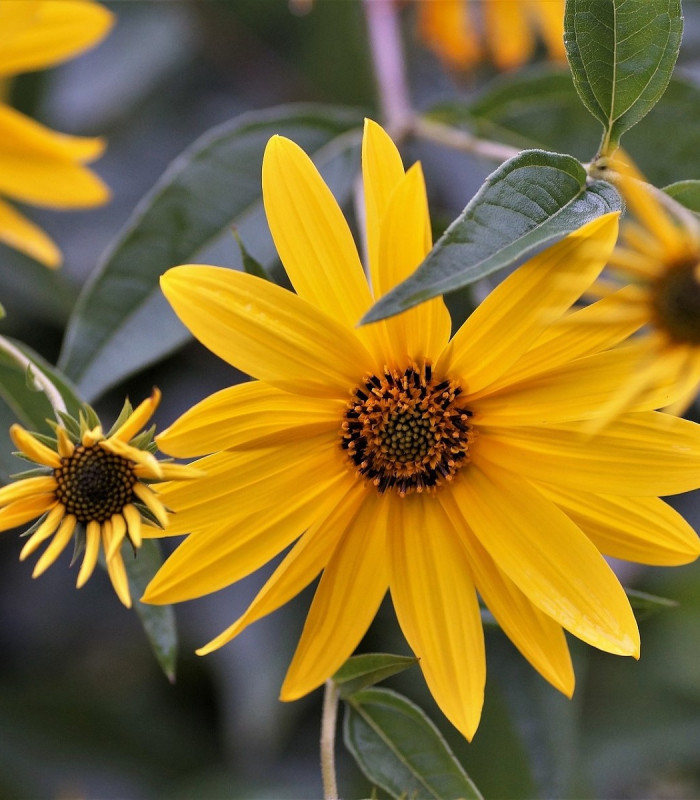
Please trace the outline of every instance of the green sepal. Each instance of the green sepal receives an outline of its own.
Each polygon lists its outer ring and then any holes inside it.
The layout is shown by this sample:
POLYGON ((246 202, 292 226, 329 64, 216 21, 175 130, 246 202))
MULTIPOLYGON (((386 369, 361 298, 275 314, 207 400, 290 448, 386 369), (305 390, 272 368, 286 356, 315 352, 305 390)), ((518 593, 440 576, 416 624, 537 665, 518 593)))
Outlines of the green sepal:
POLYGON ((239 234, 238 230, 234 227, 232 231, 233 236, 239 248, 242 265, 245 272, 273 283, 272 277, 265 267, 256 260, 249 252, 245 246, 239 234))

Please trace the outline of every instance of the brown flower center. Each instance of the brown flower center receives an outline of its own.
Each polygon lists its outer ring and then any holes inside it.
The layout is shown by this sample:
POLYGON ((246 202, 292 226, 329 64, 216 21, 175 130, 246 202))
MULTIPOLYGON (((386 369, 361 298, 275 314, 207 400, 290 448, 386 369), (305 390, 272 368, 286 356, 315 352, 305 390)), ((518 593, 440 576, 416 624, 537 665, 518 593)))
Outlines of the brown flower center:
POLYGON ((670 267, 656 282, 653 287, 652 302, 656 325, 665 331, 674 342, 682 344, 700 345, 700 264, 696 261, 686 261, 670 267))
POLYGON ((77 445, 72 455, 62 458, 62 465, 54 470, 54 476, 57 483, 56 496, 65 507, 66 513, 74 515, 78 521, 85 524, 91 521, 104 522, 122 511, 133 499, 133 487, 137 480, 133 470, 133 462, 105 450, 97 444, 90 446, 77 445))
POLYGON ((430 364, 425 364, 422 369, 413 364, 404 371, 386 370, 382 376, 368 375, 361 386, 356 387, 346 409, 341 429, 341 444, 357 472, 376 487, 380 494, 392 489, 401 496, 414 492, 433 491, 452 478, 469 459, 469 445, 474 435, 470 420, 473 412, 457 403, 462 388, 452 380, 434 381, 430 364))

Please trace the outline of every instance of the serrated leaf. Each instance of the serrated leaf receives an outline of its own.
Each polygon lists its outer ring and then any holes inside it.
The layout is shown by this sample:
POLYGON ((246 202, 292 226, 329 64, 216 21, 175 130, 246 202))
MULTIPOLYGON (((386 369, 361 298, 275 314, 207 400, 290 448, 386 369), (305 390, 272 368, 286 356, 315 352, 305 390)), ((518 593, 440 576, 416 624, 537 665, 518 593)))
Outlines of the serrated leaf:
POLYGON ((389 654, 372 653, 353 656, 336 672, 332 679, 338 687, 341 698, 346 698, 358 691, 373 685, 418 663, 418 659, 414 657, 389 654))
POLYGON ((564 23, 566 49, 576 88, 585 106, 604 126, 604 135, 600 153, 607 154, 616 148, 622 134, 638 122, 657 102, 665 90, 671 77, 679 51, 683 25, 680 0, 567 0, 564 23))
POLYGON ((452 799, 479 800, 481 795, 451 751, 441 734, 423 711, 405 697, 386 689, 369 688, 352 695, 347 701, 344 723, 344 742, 367 778, 395 798, 411 798, 415 800, 448 800, 452 799))
POLYGON ((602 180, 587 184, 585 169, 577 160, 567 155, 532 150, 523 152, 506 162, 487 178, 484 184, 459 217, 450 225, 423 262, 411 276, 380 299, 364 317, 363 322, 375 321, 398 313, 438 295, 466 286, 505 266, 510 265, 575 230, 587 222, 605 213, 622 209, 616 189, 602 180))
POLYGON ((664 187, 663 191, 673 198, 679 203, 693 212, 700 213, 700 180, 694 179, 679 181, 664 187))
MULTIPOLYGON (((104 256, 78 300, 68 326, 58 365, 73 379, 88 401, 135 371, 159 360, 190 338, 162 296, 158 285, 160 275, 170 267, 192 261, 202 249, 252 214, 262 215, 260 176, 263 150, 271 135, 278 133, 291 137, 312 155, 346 132, 362 125, 358 113, 344 108, 298 105, 247 113, 208 132, 176 159, 142 202, 104 256)), ((343 152, 331 149, 326 158, 343 160, 343 152)), ((344 142, 346 149, 359 145, 355 139, 344 142)), ((231 236, 231 249, 236 250, 231 236)))
POLYGON ((140 598, 143 594, 147 585, 163 563, 160 548, 156 540, 145 539, 134 555, 129 552, 129 546, 125 544, 123 556, 134 606, 156 658, 168 679, 173 683, 175 678, 178 638, 174 611, 171 605, 158 606, 141 603, 140 598))

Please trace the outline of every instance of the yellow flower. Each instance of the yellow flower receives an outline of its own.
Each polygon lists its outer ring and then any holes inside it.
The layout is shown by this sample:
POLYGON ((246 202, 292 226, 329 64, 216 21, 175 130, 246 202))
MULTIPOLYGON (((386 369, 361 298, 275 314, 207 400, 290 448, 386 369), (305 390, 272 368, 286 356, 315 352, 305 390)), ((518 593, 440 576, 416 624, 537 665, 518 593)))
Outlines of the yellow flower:
POLYGON ((616 176, 613 180, 624 196, 628 210, 636 219, 621 226, 621 239, 609 261, 612 281, 600 280, 592 290, 605 297, 612 317, 624 319, 641 331, 637 341, 639 360, 633 378, 612 397, 608 407, 610 416, 627 407, 652 383, 675 384, 674 399, 663 405, 669 411, 680 413, 692 402, 700 384, 700 222, 696 216, 668 196, 646 183, 633 165, 622 154, 609 165, 616 176), (620 281, 630 282, 620 290, 620 281))
POLYGON ((188 478, 199 473, 186 466, 159 462, 153 455, 152 431, 138 433, 154 412, 160 400, 159 390, 132 411, 128 403, 112 430, 105 436, 93 411, 88 407, 78 422, 64 414, 64 425, 54 425, 55 439, 31 434, 18 425, 13 425, 10 432, 13 442, 27 459, 42 466, 30 475, 0 489, 0 532, 22 525, 38 517, 19 557, 22 561, 47 540, 51 541, 37 562, 32 577, 38 577, 54 562, 77 532, 76 553, 83 547, 85 551, 76 586, 81 588, 93 573, 102 543, 109 576, 116 593, 124 605, 131 606, 130 591, 121 551, 122 542, 127 539, 134 548, 140 547, 143 533, 150 523, 165 527, 168 521, 166 509, 148 484, 154 481, 188 478))
MULTIPOLYGON (((83 165, 99 157, 105 148, 100 138, 75 137, 53 131, 0 102, 0 194, 22 203, 61 209, 90 207, 105 202, 109 196, 108 190, 98 177, 83 165)), ((6 79, 21 72, 44 68, 74 57, 103 38, 113 24, 113 16, 109 11, 90 0, 6 0, 0 3, 0 79, 6 79)), ((56 268, 61 262, 60 251, 48 235, 9 204, 0 199, 0 241, 28 255, 47 266, 56 268)))
POLYGON ((263 159, 263 197, 271 232, 296 294, 247 274, 209 266, 181 266, 166 272, 161 287, 184 324, 213 352, 258 379, 219 391, 187 412, 158 438, 159 447, 172 455, 208 455, 196 464, 207 475, 187 486, 175 481, 162 487, 161 500, 176 512, 166 534, 191 533, 152 579, 143 600, 158 603, 195 598, 240 580, 295 543, 246 613, 198 653, 219 648, 253 622, 281 606, 323 573, 282 690, 282 700, 298 699, 332 675, 357 647, 389 588, 401 627, 439 706, 458 729, 471 738, 480 719, 485 677, 484 643, 477 592, 521 652, 558 690, 572 694, 574 677, 563 629, 608 652, 637 656, 638 630, 625 593, 601 553, 656 564, 685 564, 699 554, 698 539, 684 520, 656 496, 691 490, 700 484, 700 431, 694 424, 652 411, 666 394, 661 388, 641 395, 633 410, 592 441, 584 428, 604 399, 630 372, 634 359, 623 349, 605 350, 627 336, 626 324, 594 326, 606 301, 566 314, 603 267, 617 236, 617 214, 604 215, 530 261, 505 280, 450 339, 451 319, 441 297, 389 319, 359 328, 357 322, 374 302, 416 268, 431 247, 427 198, 419 163, 405 173, 396 147, 378 124, 367 122, 363 144, 363 169, 370 290, 349 228, 338 205, 308 157, 290 140, 273 136, 263 159))
POLYGON ((530 59, 534 51, 537 30, 546 46, 551 59, 565 61, 565 50, 563 40, 564 0, 482 0, 476 4, 468 0, 416 0, 419 36, 450 66, 459 69, 469 69, 484 58, 484 48, 499 70, 509 70, 521 66, 530 59))

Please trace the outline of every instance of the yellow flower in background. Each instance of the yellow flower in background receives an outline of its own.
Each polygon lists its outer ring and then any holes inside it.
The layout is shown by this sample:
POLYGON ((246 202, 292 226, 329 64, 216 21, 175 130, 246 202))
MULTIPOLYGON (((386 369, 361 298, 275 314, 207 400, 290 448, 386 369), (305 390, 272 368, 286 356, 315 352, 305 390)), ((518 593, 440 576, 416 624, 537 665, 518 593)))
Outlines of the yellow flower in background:
POLYGON ((666 404, 668 410, 679 414, 693 401, 700 384, 700 221, 697 216, 657 189, 644 182, 643 178, 623 155, 609 165, 619 177, 614 182, 624 196, 628 210, 634 218, 621 226, 621 238, 609 261, 610 272, 614 281, 599 281, 592 290, 606 297, 611 315, 628 320, 641 330, 638 342, 640 353, 638 367, 632 380, 610 400, 609 414, 625 409, 650 385, 657 382, 676 384, 675 399, 666 404), (619 281, 630 282, 625 288, 619 289, 619 281))
POLYGON ((538 36, 545 42, 550 59, 565 62, 565 50, 563 40, 564 0, 481 0, 477 3, 470 0, 415 0, 419 37, 452 68, 469 69, 485 58, 490 58, 499 69, 508 70, 522 66, 532 57, 538 36))
POLYGON ((36 564, 32 577, 37 577, 53 564, 76 533, 76 553, 85 548, 77 580, 78 588, 82 587, 93 573, 102 544, 110 579, 119 599, 127 606, 131 605, 130 591, 120 547, 126 538, 135 549, 141 545, 143 529, 150 524, 167 525, 166 508, 148 484, 157 481, 191 477, 199 473, 185 466, 160 462, 154 457, 153 430, 139 433, 159 404, 160 393, 156 391, 133 411, 127 403, 112 430, 105 436, 97 418, 89 407, 79 422, 65 416, 63 426, 54 425, 55 439, 29 433, 17 424, 10 429, 13 441, 23 456, 41 466, 29 476, 0 488, 0 532, 39 518, 27 533, 28 537, 19 559, 24 560, 46 541, 51 540, 36 564))
MULTIPOLYGON (((97 159, 104 150, 104 142, 98 138, 75 137, 53 131, 0 102, 0 194, 21 203, 58 209, 84 208, 102 204, 109 198, 109 191, 99 178, 83 165, 97 159)), ((0 79, 7 79, 19 73, 48 67, 78 55, 102 39, 113 25, 113 15, 106 9, 90 0, 0 0, 0 79)), ((50 268, 61 264, 60 250, 47 234, 4 200, 0 199, 0 241, 28 255, 50 268)))
POLYGON ((142 599, 155 603, 177 602, 213 592, 248 575, 293 545, 246 612, 227 630, 197 652, 204 654, 222 646, 258 619, 280 607, 323 573, 280 696, 291 701, 313 690, 337 670, 358 646, 388 589, 402 629, 439 706, 457 728, 471 738, 480 720, 485 678, 485 653, 477 591, 514 644, 543 676, 568 696, 573 692, 574 676, 563 628, 606 652, 638 656, 639 634, 627 597, 601 553, 653 564, 685 564, 699 555, 698 539, 687 523, 658 497, 700 486, 700 429, 692 423, 652 411, 668 399, 668 386, 642 392, 633 409, 592 440, 585 429, 607 397, 632 371, 637 354, 615 346, 630 333, 627 322, 595 325, 606 312, 606 300, 573 313, 568 310, 601 271, 617 237, 617 214, 600 217, 525 264, 499 285, 450 340, 451 318, 440 297, 390 319, 358 328, 357 322, 372 304, 415 269, 431 247, 428 207, 420 164, 404 171, 398 151, 378 124, 367 122, 362 146, 370 290, 349 228, 338 205, 309 158, 291 140, 273 136, 263 159, 263 198, 272 235, 296 294, 246 273, 206 266, 179 266, 163 275, 161 288, 184 323, 208 349, 257 379, 219 391, 194 407, 157 438, 160 448, 176 457, 210 454, 195 464, 206 474, 188 485, 175 481, 161 487, 160 500, 175 512, 165 535, 190 533, 154 577, 142 599))

